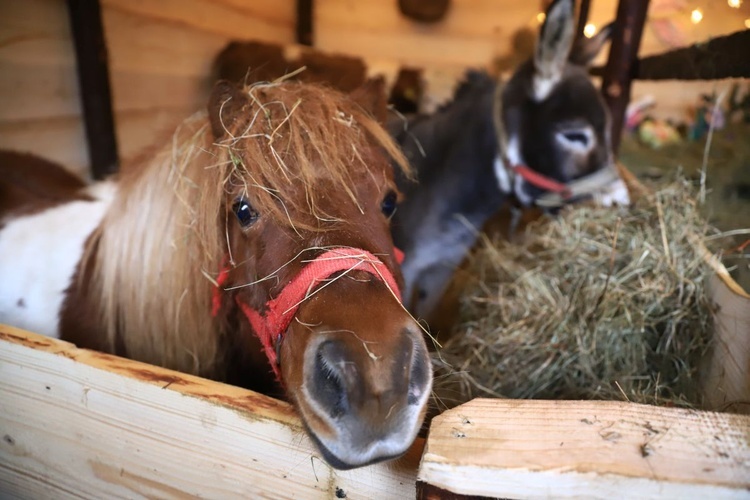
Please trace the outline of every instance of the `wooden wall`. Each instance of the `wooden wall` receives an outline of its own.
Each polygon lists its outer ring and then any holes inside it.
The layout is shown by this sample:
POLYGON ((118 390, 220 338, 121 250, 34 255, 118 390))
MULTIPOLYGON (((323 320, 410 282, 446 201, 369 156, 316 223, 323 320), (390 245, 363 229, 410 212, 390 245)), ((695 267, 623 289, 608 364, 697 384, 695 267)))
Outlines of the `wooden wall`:
MULTIPOLYGON (((101 0, 105 33, 108 44, 114 111, 121 157, 125 162, 206 102, 212 60, 229 40, 252 39, 289 44, 294 41, 296 0, 101 0)), ((314 23, 314 44, 320 50, 364 57, 372 72, 394 76, 401 65, 429 68, 428 94, 434 102, 427 109, 449 98, 454 84, 466 67, 488 67, 493 60, 504 59, 512 65, 517 58, 514 45, 518 30, 536 31, 543 0, 524 2, 493 0, 455 0, 445 21, 425 26, 400 15, 396 0, 315 0, 314 23)), ((89 172, 75 69, 75 61, 65 0, 0 0, 0 147, 33 152, 58 161, 79 173, 89 172)), ((750 17, 746 1, 741 10, 730 10, 723 0, 687 0, 681 12, 664 13, 663 6, 671 2, 651 2, 663 10, 650 13, 653 19, 677 15, 677 25, 690 43, 741 28, 744 17, 750 17), (705 21, 691 26, 688 14, 694 3, 704 8, 705 21)), ((679 118, 700 92, 723 91, 730 83, 635 83, 634 97, 652 93, 658 101, 657 114, 679 118)), ((617 0, 593 0, 590 19, 599 27, 614 17, 617 0)), ((650 24, 644 32, 641 54, 661 53, 667 49, 650 24)))
MULTIPOLYGON (((283 43, 292 43, 294 35, 294 2, 274 0, 101 0, 105 35, 109 49, 110 75, 117 136, 121 160, 127 161, 181 120, 205 104, 210 83, 211 62, 230 39, 258 39, 283 43)), ((75 172, 88 174, 88 162, 75 68, 75 60, 65 0, 1 0, 0 5, 0 147, 32 152, 60 162, 75 172)))
MULTIPOLYGON (((544 0, 522 2, 506 0, 453 0, 451 9, 443 21, 433 24, 423 24, 407 19, 399 13, 397 0, 315 0, 315 46, 320 49, 365 57, 379 68, 395 63, 433 68, 431 74, 439 99, 446 95, 446 87, 465 66, 487 67, 495 60, 504 60, 514 65, 518 60, 514 45, 514 39, 518 31, 525 29, 536 33, 539 26, 537 16, 548 2, 544 0)), ((653 0, 650 5, 649 17, 640 48, 640 56, 667 52, 672 47, 664 40, 666 32, 688 44, 703 41, 710 37, 742 30, 746 18, 750 18, 750 2, 744 2, 739 10, 730 8, 725 0, 653 0), (700 23, 694 24, 689 20, 693 8, 700 8, 705 16, 700 23)), ((734 82, 638 82, 633 85, 633 98, 651 95, 657 100, 654 116, 682 119, 688 105, 695 102, 700 93, 722 92, 734 82)), ((618 0, 592 0, 589 19, 598 29, 615 19, 618 0)), ((606 49, 594 64, 603 64, 606 60, 606 49)))

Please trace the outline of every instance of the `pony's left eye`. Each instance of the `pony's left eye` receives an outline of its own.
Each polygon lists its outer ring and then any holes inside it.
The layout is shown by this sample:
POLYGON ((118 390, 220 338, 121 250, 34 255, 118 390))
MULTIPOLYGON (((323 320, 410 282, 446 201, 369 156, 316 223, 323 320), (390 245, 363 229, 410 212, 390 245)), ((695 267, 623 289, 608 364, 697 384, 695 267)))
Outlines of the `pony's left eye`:
POLYGON ((397 202, 397 194, 391 190, 385 196, 381 203, 381 209, 384 215, 388 218, 392 217, 396 210, 397 202))
POLYGON ((239 199, 233 204, 232 209, 236 216, 242 228, 248 227, 257 221, 259 214, 244 198, 239 199))

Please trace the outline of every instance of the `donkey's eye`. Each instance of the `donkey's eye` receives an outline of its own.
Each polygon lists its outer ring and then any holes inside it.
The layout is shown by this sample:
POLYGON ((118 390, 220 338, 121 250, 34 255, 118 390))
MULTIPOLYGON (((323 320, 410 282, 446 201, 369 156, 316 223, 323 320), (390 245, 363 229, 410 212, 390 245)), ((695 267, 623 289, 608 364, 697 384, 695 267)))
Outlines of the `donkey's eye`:
POLYGON ((384 215, 389 218, 392 217, 396 210, 397 202, 397 194, 393 191, 389 191, 385 196, 381 203, 381 209, 384 215))
POLYGON ((232 209, 236 216, 242 228, 248 227, 257 221, 259 214, 244 198, 240 198, 233 204, 232 209))

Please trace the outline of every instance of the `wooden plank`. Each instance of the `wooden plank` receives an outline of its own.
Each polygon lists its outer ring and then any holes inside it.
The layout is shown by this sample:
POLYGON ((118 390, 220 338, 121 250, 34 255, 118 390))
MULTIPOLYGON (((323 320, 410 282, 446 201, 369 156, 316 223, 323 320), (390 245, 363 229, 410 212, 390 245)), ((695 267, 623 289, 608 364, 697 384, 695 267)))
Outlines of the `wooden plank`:
POLYGON ((414 496, 416 467, 422 443, 417 441, 407 456, 398 461, 344 472, 332 469, 319 457, 290 405, 252 392, 101 353, 78 349, 72 345, 0 325, 0 469, 0 495, 40 498, 67 496, 94 498, 170 497, 247 498, 269 497, 324 498, 406 498, 414 496))
POLYGON ((73 64, 62 66, 39 66, 0 60, 0 96, 13 96, 13 98, 5 97, 0 108, 0 121, 17 121, 60 117, 75 115, 80 115, 80 102, 78 94, 78 85, 73 64))
POLYGON ((746 292, 727 274, 712 276, 709 281, 709 289, 714 302, 718 307, 714 317, 714 346, 710 355, 703 384, 705 388, 704 393, 710 406, 719 409, 728 409, 739 413, 750 414, 750 295, 746 292))
POLYGON ((417 479, 453 493, 508 498, 620 498, 626 493, 631 498, 747 498, 750 487, 750 417, 616 402, 490 400, 478 399, 439 415, 433 420, 417 479))
POLYGON ((499 6, 495 0, 467 0, 453 3, 446 18, 440 22, 428 26, 413 21, 400 14, 396 1, 365 0, 354 2, 343 0, 321 0, 316 3, 314 16, 315 30, 315 46, 319 49, 370 58, 387 58, 406 64, 422 67, 460 64, 466 67, 489 65, 494 55, 510 50, 512 32, 530 22, 536 13, 535 6, 520 2, 499 6))
POLYGON ((146 22, 172 26, 203 34, 217 35, 224 38, 247 39, 255 39, 278 42, 294 42, 294 3, 290 1, 266 0, 255 0, 251 2, 239 0, 162 0, 155 2, 148 0, 101 0, 106 10, 115 10, 132 15, 146 22))
POLYGON ((213 57, 218 53, 227 41, 226 37, 196 30, 184 25, 171 23, 156 19, 144 18, 139 15, 117 9, 105 8, 102 13, 110 51, 110 67, 112 72, 127 71, 168 75, 178 78, 189 76, 209 78, 213 57))

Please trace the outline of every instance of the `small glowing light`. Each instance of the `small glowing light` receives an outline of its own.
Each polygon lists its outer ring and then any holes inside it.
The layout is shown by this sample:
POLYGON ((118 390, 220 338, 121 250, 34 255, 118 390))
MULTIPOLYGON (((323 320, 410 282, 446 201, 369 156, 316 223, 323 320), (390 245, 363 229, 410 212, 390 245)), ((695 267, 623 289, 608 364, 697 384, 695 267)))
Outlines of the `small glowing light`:
POLYGON ((539 24, 543 23, 546 17, 546 14, 543 12, 541 12, 536 15, 536 19, 539 24))
POLYGON ((698 24, 703 18, 703 14, 701 10, 699 9, 694 9, 691 13, 691 22, 694 24, 698 24))
POLYGON ((596 32, 596 27, 593 23, 589 23, 587 24, 586 24, 583 31, 584 35, 588 38, 591 38, 596 32))
POLYGON ((733 8, 738 8, 741 6, 742 0, 728 0, 728 5, 733 8))
POLYGON ((750 18, 746 19, 745 18, 744 24, 746 28, 750 29, 750 18))

